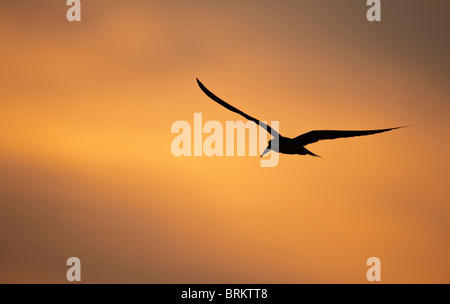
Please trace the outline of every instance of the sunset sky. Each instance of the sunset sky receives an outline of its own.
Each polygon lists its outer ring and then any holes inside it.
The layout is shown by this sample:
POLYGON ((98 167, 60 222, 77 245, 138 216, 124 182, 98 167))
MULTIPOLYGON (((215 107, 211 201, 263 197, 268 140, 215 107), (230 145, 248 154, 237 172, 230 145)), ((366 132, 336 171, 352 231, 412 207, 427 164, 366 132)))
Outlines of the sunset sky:
POLYGON ((130 1, 82 0, 81 22, 66 21, 67 1, 1 0, 0 11, 0 283, 66 283, 66 259, 75 256, 82 261, 82 283, 366 283, 367 258, 379 257, 382 283, 450 283, 450 120, 450 0, 382 0, 382 22, 367 22, 365 0, 326 0, 130 1), (221 98, 261 120, 279 121, 281 134, 292 137, 314 129, 373 129, 412 125, 403 129, 373 136, 320 142, 307 147, 321 157, 281 155, 277 168, 260 168, 260 157, 175 157, 171 151, 173 122, 184 119, 193 125, 194 113, 202 113, 204 122, 211 120, 223 122, 242 119, 208 99, 196 85, 196 77, 221 98))

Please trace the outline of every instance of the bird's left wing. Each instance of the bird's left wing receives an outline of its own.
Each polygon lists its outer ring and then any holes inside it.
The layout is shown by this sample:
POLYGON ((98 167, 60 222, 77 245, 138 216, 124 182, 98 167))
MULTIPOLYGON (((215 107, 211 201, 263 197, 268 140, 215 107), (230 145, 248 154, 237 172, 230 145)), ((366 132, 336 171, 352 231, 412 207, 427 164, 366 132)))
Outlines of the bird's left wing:
POLYGON ((319 130, 311 131, 307 133, 301 135, 293 139, 296 143, 303 146, 317 142, 321 140, 329 140, 333 139, 353 137, 371 135, 385 132, 396 129, 402 128, 404 127, 397 127, 393 128, 373 130, 319 130))
POLYGON ((197 79, 197 82, 202 91, 209 97, 213 100, 227 109, 240 115, 251 121, 255 122, 255 123, 263 128, 270 134, 273 136, 280 136, 280 134, 268 125, 249 115, 243 112, 224 101, 218 97, 213 93, 210 91, 197 79))

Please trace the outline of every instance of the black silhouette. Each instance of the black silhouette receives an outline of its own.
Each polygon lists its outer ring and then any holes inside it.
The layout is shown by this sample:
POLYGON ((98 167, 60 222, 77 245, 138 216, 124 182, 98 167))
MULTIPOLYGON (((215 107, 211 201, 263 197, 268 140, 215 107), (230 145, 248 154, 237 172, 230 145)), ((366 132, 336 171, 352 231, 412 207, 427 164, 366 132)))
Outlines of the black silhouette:
POLYGON ((257 124, 266 130, 275 138, 270 140, 267 147, 261 156, 262 157, 271 150, 281 153, 287 154, 310 155, 317 157, 321 157, 304 148, 305 146, 322 140, 326 140, 369 135, 381 133, 396 129, 402 128, 404 127, 397 127, 385 129, 371 130, 342 131, 340 130, 317 130, 308 132, 294 138, 290 138, 282 136, 268 125, 230 105, 215 95, 210 91, 197 79, 197 82, 202 91, 209 97, 219 104, 231 111, 236 113, 257 124), (278 145, 275 141, 272 146, 272 142, 277 139, 278 137, 278 145))

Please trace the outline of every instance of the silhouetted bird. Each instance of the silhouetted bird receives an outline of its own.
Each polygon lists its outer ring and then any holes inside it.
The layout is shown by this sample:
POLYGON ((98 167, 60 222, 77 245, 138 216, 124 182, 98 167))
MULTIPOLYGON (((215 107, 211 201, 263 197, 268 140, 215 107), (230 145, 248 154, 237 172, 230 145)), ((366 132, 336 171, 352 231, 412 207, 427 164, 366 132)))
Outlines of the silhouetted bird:
POLYGON ((202 91, 209 97, 219 104, 231 111, 239 114, 249 120, 254 122, 269 132, 274 138, 269 141, 267 147, 261 156, 262 157, 271 150, 281 153, 287 154, 310 155, 320 157, 305 148, 305 146, 322 140, 326 140, 369 135, 381 133, 396 129, 402 128, 404 127, 397 127, 385 129, 371 130, 353 130, 349 131, 345 130, 319 130, 311 131, 293 138, 284 137, 268 125, 250 116, 227 103, 215 95, 210 91, 197 79, 197 82, 202 91), (278 138, 278 144, 274 141, 278 138))

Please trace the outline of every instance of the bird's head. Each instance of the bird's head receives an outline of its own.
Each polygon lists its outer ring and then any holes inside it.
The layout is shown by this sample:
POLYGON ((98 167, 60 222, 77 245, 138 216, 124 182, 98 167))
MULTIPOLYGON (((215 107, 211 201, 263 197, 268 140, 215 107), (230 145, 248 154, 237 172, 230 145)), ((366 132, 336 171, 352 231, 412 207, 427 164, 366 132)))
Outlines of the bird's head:
POLYGON ((270 152, 270 151, 272 148, 272 140, 269 140, 267 148, 265 149, 261 156, 262 157, 269 152, 270 152))

